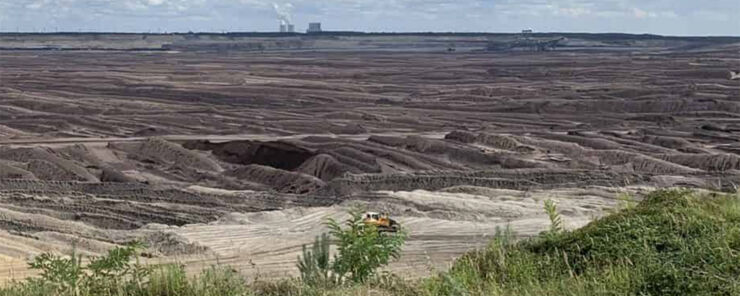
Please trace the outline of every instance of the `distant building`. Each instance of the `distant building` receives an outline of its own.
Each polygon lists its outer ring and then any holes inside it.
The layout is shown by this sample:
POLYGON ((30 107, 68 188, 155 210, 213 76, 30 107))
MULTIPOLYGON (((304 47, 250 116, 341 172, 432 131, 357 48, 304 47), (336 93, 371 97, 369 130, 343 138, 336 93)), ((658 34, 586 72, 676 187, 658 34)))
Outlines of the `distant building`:
POLYGON ((525 29, 527 30, 522 30, 522 34, 532 34, 533 32, 533 30, 531 29, 525 29))
POLYGON ((315 33, 322 32, 321 25, 321 23, 317 22, 315 23, 309 23, 309 26, 307 30, 307 33, 315 33))
POLYGON ((293 24, 287 23, 281 23, 280 26, 280 32, 283 33, 293 33, 295 32, 295 28, 293 24))

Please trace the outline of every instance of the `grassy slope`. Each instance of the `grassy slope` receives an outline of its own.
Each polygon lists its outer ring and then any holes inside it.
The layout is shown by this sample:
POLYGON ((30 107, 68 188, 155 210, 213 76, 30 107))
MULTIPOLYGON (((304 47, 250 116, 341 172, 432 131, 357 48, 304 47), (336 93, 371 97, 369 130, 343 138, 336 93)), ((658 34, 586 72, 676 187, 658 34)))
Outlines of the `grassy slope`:
POLYGON ((512 244, 504 235, 498 237, 487 249, 471 253, 458 260, 450 272, 426 283, 425 289, 435 295, 458 295, 460 291, 475 295, 740 295, 740 203, 736 195, 699 195, 686 191, 658 191, 649 195, 645 200, 635 207, 621 211, 594 222, 576 231, 545 236, 512 244))
MULTIPOLYGON (((188 279, 176 268, 170 268, 155 274, 144 288, 130 287, 110 295, 395 295, 740 295, 740 199, 734 195, 702 194, 674 190, 654 192, 638 205, 608 216, 573 232, 547 233, 536 238, 515 242, 507 231, 502 231, 486 249, 472 252, 456 261, 450 271, 418 282, 408 282, 390 275, 383 276, 363 285, 348 287, 310 288, 295 280, 247 285, 231 272, 212 270, 195 279, 188 279)), ((19 285, 0 291, 0 295, 56 295, 43 292, 37 284, 19 285), (42 292, 31 294, 32 288, 42 292)))

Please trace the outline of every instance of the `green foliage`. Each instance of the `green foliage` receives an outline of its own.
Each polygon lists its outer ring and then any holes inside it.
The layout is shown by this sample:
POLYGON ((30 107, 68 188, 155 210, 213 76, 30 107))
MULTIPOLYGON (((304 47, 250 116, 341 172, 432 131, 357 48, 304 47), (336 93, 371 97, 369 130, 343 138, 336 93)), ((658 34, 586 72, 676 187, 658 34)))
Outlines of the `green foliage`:
POLYGON ((634 196, 628 193, 621 193, 617 195, 617 198, 620 202, 619 209, 630 209, 634 208, 637 204, 636 200, 635 202, 634 196))
POLYGON ((80 288, 85 277, 84 269, 81 262, 82 258, 73 252, 69 258, 62 257, 48 253, 45 253, 35 257, 33 261, 29 263, 30 268, 42 271, 40 275, 41 279, 35 281, 58 293, 66 293, 76 295, 80 293, 80 288))
POLYGON ((407 234, 402 231, 392 234, 380 233, 374 225, 366 225, 363 221, 363 210, 353 208, 350 212, 350 218, 345 221, 345 229, 335 219, 329 219, 327 223, 331 235, 337 242, 337 254, 332 265, 332 269, 339 279, 347 279, 355 283, 362 283, 368 280, 371 276, 375 275, 378 268, 387 265, 391 259, 398 259, 407 234))
POLYGON ((468 253, 457 261, 448 273, 425 281, 424 291, 434 291, 438 295, 461 295, 460 291, 473 295, 740 295, 740 201, 737 196, 716 194, 699 195, 688 191, 663 190, 650 193, 641 203, 591 223, 585 227, 575 231, 542 236, 513 243, 510 234, 500 234, 486 249, 468 253))
POLYGON ((557 207, 554 201, 548 199, 544 203, 544 209, 548 216, 551 223, 550 234, 556 234, 562 232, 563 230, 562 220, 560 215, 557 210, 557 207))
POLYGON ((193 278, 188 278, 183 266, 177 265, 165 265, 153 271, 148 284, 143 289, 135 291, 135 293, 124 295, 159 296, 232 296, 250 295, 247 284, 241 276, 234 269, 226 268, 212 267, 204 270, 197 276, 193 278))
POLYGON ((150 268, 140 264, 139 260, 138 253, 144 246, 138 243, 134 243, 127 246, 111 249, 106 256, 96 257, 91 258, 90 262, 85 268, 89 271, 85 275, 86 285, 91 291, 98 292, 109 292, 111 287, 115 287, 132 285, 140 288, 143 282, 150 272, 150 268), (130 262, 135 259, 135 262, 130 262))
POLYGON ((122 287, 135 286, 140 286, 144 278, 148 275, 149 269, 139 264, 137 253, 142 246, 138 244, 133 244, 128 246, 112 249, 105 256, 97 257, 92 257, 87 265, 82 264, 83 258, 75 253, 66 257, 45 253, 36 257, 28 264, 32 269, 40 270, 40 279, 30 279, 27 285, 41 286, 46 287, 42 290, 51 290, 60 295, 109 295, 114 293, 122 287), (132 258, 137 258, 136 263, 131 263, 132 258))
POLYGON ((88 258, 89 263, 84 266, 82 257, 73 253, 69 258, 46 253, 38 256, 29 264, 31 268, 39 270, 41 276, 21 282, 15 282, 0 290, 0 296, 163 296, 232 296, 249 295, 246 283, 236 271, 225 268, 212 268, 204 270, 200 275, 191 279, 187 277, 183 267, 175 265, 153 266, 145 266, 139 263, 138 252, 142 246, 138 244, 115 248, 109 251, 105 256, 88 258))
POLYGON ((303 245, 302 254, 298 259, 298 264, 297 264, 301 277, 302 282, 311 286, 328 286, 337 282, 337 280, 331 270, 332 266, 330 258, 330 242, 328 234, 325 233, 320 236, 317 236, 311 249, 308 249, 306 245, 303 245))

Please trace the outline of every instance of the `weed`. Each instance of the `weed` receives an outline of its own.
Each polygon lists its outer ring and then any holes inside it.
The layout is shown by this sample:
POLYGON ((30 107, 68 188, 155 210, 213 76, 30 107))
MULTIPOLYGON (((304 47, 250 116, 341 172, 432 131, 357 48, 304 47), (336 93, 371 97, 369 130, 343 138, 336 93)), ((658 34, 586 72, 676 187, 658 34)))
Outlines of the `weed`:
POLYGON ((302 250, 302 255, 299 256, 297 266, 299 270, 302 282, 311 286, 328 286, 337 282, 337 279, 331 271, 332 265, 330 261, 330 251, 329 247, 330 243, 328 235, 325 233, 320 236, 317 236, 311 249, 308 249, 306 245, 303 245, 302 250))
POLYGON ((548 216, 551 223, 550 234, 556 234, 562 232, 563 230, 562 220, 560 215, 557 210, 557 207, 554 201, 549 199, 544 202, 544 209, 548 216))

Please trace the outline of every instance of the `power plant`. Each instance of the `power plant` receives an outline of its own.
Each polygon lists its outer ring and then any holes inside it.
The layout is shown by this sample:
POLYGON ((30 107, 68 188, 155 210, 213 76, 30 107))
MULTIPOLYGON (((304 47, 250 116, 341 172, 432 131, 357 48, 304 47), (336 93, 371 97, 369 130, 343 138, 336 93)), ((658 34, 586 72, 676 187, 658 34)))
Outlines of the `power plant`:
POLYGON ((280 32, 283 33, 293 33, 295 32, 295 28, 293 24, 281 22, 279 29, 280 32))
POLYGON ((312 22, 314 23, 309 23, 309 26, 306 32, 309 33, 317 33, 322 32, 321 25, 321 23, 319 22, 312 22))
POLYGON ((280 23, 279 30, 280 33, 295 33, 295 27, 291 19, 290 10, 294 7, 289 3, 282 6, 274 2, 273 7, 277 15, 277 19, 278 19, 280 23))

